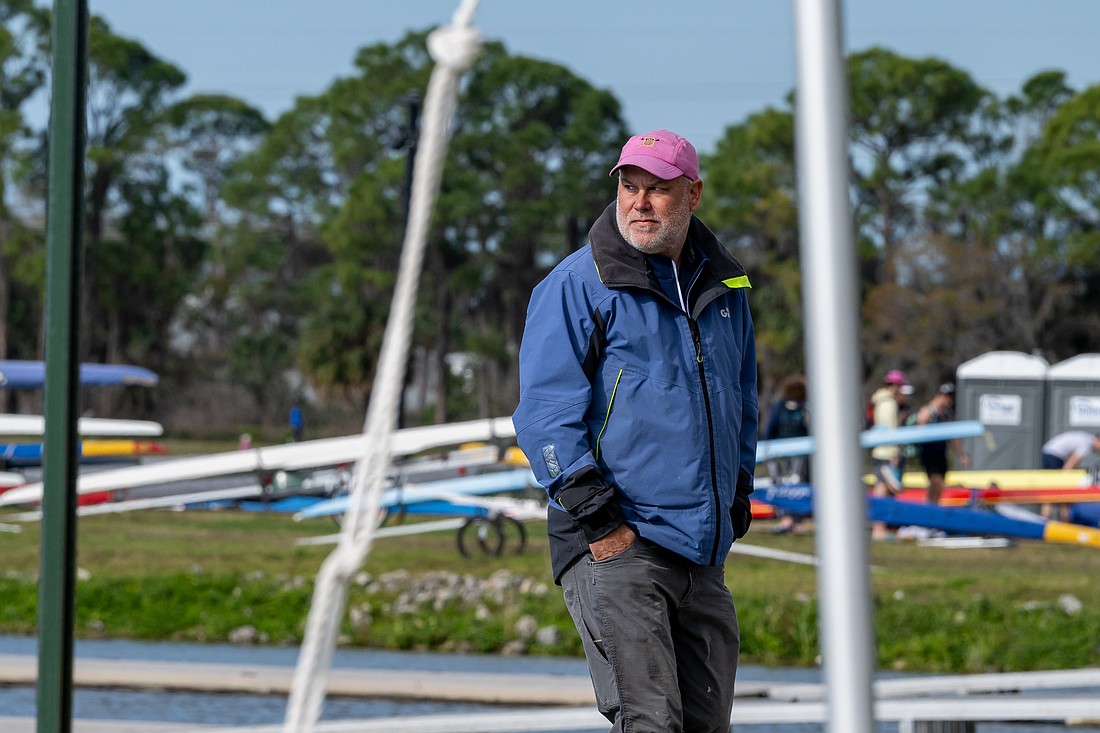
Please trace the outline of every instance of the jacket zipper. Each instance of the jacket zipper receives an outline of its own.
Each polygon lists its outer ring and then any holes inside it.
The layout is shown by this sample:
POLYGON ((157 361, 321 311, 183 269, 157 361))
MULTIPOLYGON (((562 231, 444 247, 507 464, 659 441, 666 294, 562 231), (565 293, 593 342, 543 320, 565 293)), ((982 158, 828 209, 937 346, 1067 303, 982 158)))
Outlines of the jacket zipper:
MULTIPOLYGON (((661 289, 649 287, 649 290, 683 312, 688 321, 694 346, 707 419, 712 495, 715 517, 715 528, 710 562, 710 566, 716 566, 722 522, 719 514, 721 503, 717 477, 715 439, 714 435, 713 418, 706 378, 700 334, 697 322, 691 311, 687 307, 687 303, 674 303, 661 289)), ((714 289, 700 295, 694 306, 695 313, 700 313, 702 309, 718 296, 714 289)), ((689 293, 699 275, 697 272, 689 287, 689 293)))
POLYGON ((710 454, 710 465, 713 505, 715 509, 715 527, 710 566, 716 565, 722 522, 718 515, 721 505, 716 472, 715 443, 712 413, 706 379, 700 334, 696 320, 689 316, 688 320, 693 340, 706 413, 710 454))

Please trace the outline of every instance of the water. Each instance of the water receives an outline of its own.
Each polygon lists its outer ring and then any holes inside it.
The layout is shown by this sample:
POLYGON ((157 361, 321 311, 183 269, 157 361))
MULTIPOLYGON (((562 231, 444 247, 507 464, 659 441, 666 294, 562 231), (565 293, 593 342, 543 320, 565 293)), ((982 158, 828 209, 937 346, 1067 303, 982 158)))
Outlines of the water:
MULTIPOLYGON (((221 725, 258 725, 282 722, 286 705, 285 697, 231 694, 87 689, 76 689, 73 696, 74 717, 99 720, 149 720, 155 710, 155 719, 164 722, 221 725)), ((339 649, 333 657, 334 667, 452 672, 457 671, 507 673, 522 667, 524 672, 564 675, 587 675, 585 664, 580 660, 555 658, 511 658, 477 655, 410 653, 339 649)), ((298 656, 298 648, 207 645, 115 640, 78 640, 75 644, 75 657, 101 659, 135 659, 158 661, 295 666, 298 656)), ((325 703, 322 720, 497 711, 498 707, 474 704, 328 698, 325 703)), ((37 713, 34 688, 0 687, 0 716, 34 717, 37 713)), ((37 655, 36 638, 0 636, 0 654, 37 655)))
MULTIPOLYGON (((202 725, 257 725, 281 723, 285 712, 286 699, 279 696, 86 689, 75 690, 73 704, 75 718, 102 720, 149 720, 152 715, 158 721, 202 725)), ((584 660, 541 657, 513 657, 339 649, 334 655, 334 667, 452 672, 531 673, 588 677, 584 660)), ((74 651, 78 658, 115 659, 294 666, 299 652, 296 648, 207 645, 152 642, 78 640, 74 651)), ((325 703, 322 720, 499 711, 498 707, 470 704, 329 698, 325 703)), ((739 670, 738 680, 813 684, 821 679, 819 670, 745 666, 739 670)), ((35 689, 21 687, 0 687, 0 716, 34 717, 36 713, 35 689)), ((1067 733, 1065 727, 1045 725, 978 724, 977 733, 1067 733)), ((787 724, 779 725, 738 725, 735 733, 822 733, 823 726, 812 724, 787 724)), ((37 655, 36 638, 0 636, 0 654, 37 655)), ((895 723, 877 725, 875 733, 896 733, 895 723)), ((1099 728, 1075 728, 1082 733, 1096 733, 1099 728)), ((595 729, 590 733, 605 733, 606 729, 595 729)))

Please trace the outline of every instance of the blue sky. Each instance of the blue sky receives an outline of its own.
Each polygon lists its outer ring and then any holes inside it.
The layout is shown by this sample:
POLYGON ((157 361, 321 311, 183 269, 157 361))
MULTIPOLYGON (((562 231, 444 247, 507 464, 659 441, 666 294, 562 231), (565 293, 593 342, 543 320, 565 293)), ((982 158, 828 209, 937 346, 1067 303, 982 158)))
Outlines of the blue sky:
MULTIPOLYGON (((693 140, 701 152, 710 152, 726 127, 769 105, 780 106, 795 83, 792 0, 694 0, 680 3, 645 0, 481 0, 476 23, 486 37, 502 41, 511 52, 559 62, 596 86, 611 89, 622 102, 627 123, 637 132, 665 126, 693 140)), ((90 11, 105 18, 116 33, 139 40, 154 52, 180 66, 189 76, 188 92, 224 92, 239 96, 273 117, 291 108, 295 96, 318 94, 335 78, 349 73, 355 50, 370 43, 395 41, 407 31, 450 22, 457 0, 89 0, 90 11)), ((1080 89, 1100 82, 1100 1, 1084 0, 852 0, 843 4, 846 49, 858 51, 877 44, 912 57, 936 56, 966 70, 981 84, 1002 96, 1017 91, 1023 81, 1040 70, 1055 68, 1068 72, 1070 85, 1080 89)))

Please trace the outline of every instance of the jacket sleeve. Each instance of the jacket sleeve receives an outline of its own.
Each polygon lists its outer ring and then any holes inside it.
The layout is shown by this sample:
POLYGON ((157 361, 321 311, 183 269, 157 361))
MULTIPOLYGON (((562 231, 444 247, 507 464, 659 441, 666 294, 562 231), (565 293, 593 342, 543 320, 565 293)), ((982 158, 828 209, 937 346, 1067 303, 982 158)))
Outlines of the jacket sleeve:
POLYGON ((742 399, 742 409, 741 430, 739 438, 740 446, 740 463, 736 494, 738 499, 743 498, 745 504, 748 504, 748 495, 752 493, 756 464, 759 423, 759 411, 757 385, 758 378, 754 329, 748 303, 747 297, 741 293, 744 342, 743 346, 740 379, 742 399))
POLYGON ((530 461, 533 472, 557 507, 566 511, 577 521, 590 543, 602 538, 623 521, 614 486, 605 480, 594 457, 585 417, 589 408, 592 392, 591 382, 585 368, 586 359, 593 358, 592 349, 599 349, 595 308, 578 277, 567 272, 555 271, 532 292, 519 356, 520 398, 513 419, 519 445, 530 461))

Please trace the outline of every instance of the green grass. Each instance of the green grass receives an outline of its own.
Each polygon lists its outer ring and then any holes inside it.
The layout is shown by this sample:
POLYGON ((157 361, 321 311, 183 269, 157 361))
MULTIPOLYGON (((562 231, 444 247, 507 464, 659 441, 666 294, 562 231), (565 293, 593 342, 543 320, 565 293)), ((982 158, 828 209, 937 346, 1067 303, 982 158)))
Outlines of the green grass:
MULTIPOLYGON (((212 454, 237 450, 239 446, 237 438, 231 439, 201 439, 170 437, 166 436, 155 441, 164 445, 167 455, 171 457, 180 457, 212 454)), ((258 448, 261 444, 254 436, 253 445, 258 448)))
MULTIPOLYGON (((313 579, 330 548, 296 546, 297 538, 334 532, 336 525, 323 521, 295 523, 286 516, 230 512, 149 512, 89 517, 79 520, 76 635, 84 637, 225 642, 232 630, 251 625, 264 643, 299 644, 310 602, 313 579)), ((907 671, 968 672, 1071 668, 1100 664, 1100 554, 1094 549, 1026 542, 1012 548, 952 550, 920 547, 906 543, 876 543, 871 547, 873 604, 879 666, 907 671)), ((376 540, 359 580, 350 587, 343 639, 347 644, 397 649, 464 650, 493 653, 508 647, 534 653, 579 655, 581 651, 558 590, 551 585, 544 526, 531 524, 527 552, 498 558, 462 558, 456 550, 454 532, 376 540), (499 592, 417 599, 413 585, 448 577, 483 581, 504 570, 510 580, 499 592), (516 621, 529 616, 540 629, 556 628, 559 634, 534 638, 518 633, 516 621)), ((727 578, 737 604, 742 634, 743 662, 771 665, 811 665, 819 663, 817 580, 815 568, 734 554, 727 566, 727 578)), ((31 634, 36 626, 39 526, 30 523, 21 534, 0 534, 4 571, 0 579, 0 633, 31 634)), ((815 553, 813 536, 772 536, 760 521, 748 538, 754 544, 798 552, 815 553)))

